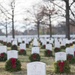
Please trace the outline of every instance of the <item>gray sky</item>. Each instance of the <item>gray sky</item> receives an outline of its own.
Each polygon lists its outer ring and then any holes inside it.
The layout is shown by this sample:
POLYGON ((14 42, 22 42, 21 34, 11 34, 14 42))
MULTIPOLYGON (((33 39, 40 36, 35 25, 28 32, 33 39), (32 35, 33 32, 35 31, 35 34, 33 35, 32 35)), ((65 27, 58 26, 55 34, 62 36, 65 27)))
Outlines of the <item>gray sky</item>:
MULTIPOLYGON (((23 22, 23 18, 26 16, 25 12, 27 9, 31 9, 32 6, 36 4, 41 2, 43 0, 36 0, 38 1, 34 0, 14 0, 16 1, 15 6, 15 21, 16 21, 15 25, 17 25, 17 29, 19 29, 23 24, 24 26, 23 22)), ((0 0, 0 4, 7 10, 10 12, 8 13, 11 13, 10 2, 12 0, 0 0)), ((3 15, 3 14, 0 15, 1 17, 0 18, 0 22, 1 20, 4 21, 3 17, 6 17, 4 16, 3 15)), ((10 15, 7 16, 12 17, 10 15)), ((24 29, 20 30, 23 31, 23 30, 24 29)))
MULTIPOLYGON (((15 23, 15 27, 18 27, 16 29, 19 29, 19 31, 21 26, 25 25, 23 19, 24 19, 24 17, 27 17, 27 14, 25 13, 26 10, 30 9, 30 11, 33 5, 36 5, 38 2, 40 4, 42 3, 42 0, 15 0, 17 2, 15 3, 15 21, 17 22, 15 23)), ((10 2, 11 0, 0 0, 0 3, 5 9, 8 10, 11 15, 11 8, 10 8, 10 2)), ((53 25, 57 25, 59 21, 60 22, 60 21, 64 21, 66 19, 59 17, 55 20, 52 23, 53 25)), ((54 3, 57 3, 59 6, 62 6, 65 9, 65 3, 64 2, 62 2, 59 0, 54 3)), ((6 20, 4 19, 5 16, 3 14, 0 14, 0 22, 6 20)), ((58 13, 63 14, 65 15, 65 12, 59 8, 61 8, 55 7, 57 10, 59 9, 60 10, 62 11, 58 13), (63 12, 61 13, 61 12, 63 12)), ((21 29, 21 31, 24 31, 25 29, 21 29)), ((12 17, 10 15, 7 16, 12 17)), ((25 28, 29 28, 29 26, 25 28)), ((8 29, 10 31, 10 29, 8 29)), ((72 1, 72 0, 69 1, 72 1)), ((1 7, 1 6, 0 6, 1 7)), ((3 10, 3 9, 2 9, 3 10)), ((6 13, 6 12, 5 13, 6 13)), ((33 26, 32 26, 33 27, 33 26)), ((3 31, 4 31, 4 30, 3 31)))

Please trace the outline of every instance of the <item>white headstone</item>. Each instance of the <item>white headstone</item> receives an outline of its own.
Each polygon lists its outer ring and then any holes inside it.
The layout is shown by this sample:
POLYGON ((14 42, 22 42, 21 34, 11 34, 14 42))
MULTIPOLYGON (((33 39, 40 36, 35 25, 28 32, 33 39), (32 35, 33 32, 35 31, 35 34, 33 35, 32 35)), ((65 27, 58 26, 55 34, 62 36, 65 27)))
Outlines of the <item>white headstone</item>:
POLYGON ((12 43, 12 45, 17 45, 17 40, 14 40, 12 43))
POLYGON ((7 38, 7 43, 9 43, 10 42, 11 44, 12 38, 7 38))
POLYGON ((5 46, 0 46, 0 53, 7 53, 7 47, 5 46))
POLYGON ((50 44, 50 39, 46 39, 46 43, 49 42, 50 44))
POLYGON ((22 49, 26 50, 26 44, 24 43, 22 44, 20 44, 20 49, 22 49))
POLYGON ((17 60, 18 56, 18 51, 14 50, 10 50, 12 51, 7 51, 7 59, 9 60, 11 58, 16 58, 17 60))
POLYGON ((22 41, 26 42, 26 38, 23 38, 22 41))
POLYGON ((74 48, 66 48, 66 54, 70 54, 74 56, 74 48))
POLYGON ((4 38, 3 41, 6 42, 7 42, 7 38, 4 38))
POLYGON ((21 38, 20 38, 18 38, 18 42, 20 42, 21 44, 22 40, 21 38))
POLYGON ((40 48, 38 47, 32 47, 32 54, 35 53, 39 54, 40 52, 40 48))
POLYGON ((26 44, 29 44, 29 39, 26 38, 26 42, 25 40, 26 44))
POLYGON ((66 44, 70 44, 70 42, 67 38, 66 40, 66 44))
POLYGON ((50 44, 46 44, 46 48, 47 50, 51 50, 52 52, 52 45, 50 44))
POLYGON ((42 41, 42 45, 46 45, 46 40, 44 38, 42 41))
POLYGON ((60 37, 59 42, 62 42, 62 38, 61 39, 60 37))
POLYGON ((46 64, 42 62, 31 62, 33 63, 28 63, 27 66, 27 75, 46 75, 46 64))
POLYGON ((33 46, 39 46, 38 43, 37 39, 34 39, 33 42, 33 46))
POLYGON ((66 45, 66 41, 64 40, 61 41, 61 46, 65 46, 66 45))
POLYGON ((53 44, 53 39, 52 40, 51 38, 50 43, 53 44))
POLYGON ((64 52, 59 52, 55 53, 55 60, 56 62, 60 60, 61 61, 65 61, 66 59, 66 53, 64 52))
POLYGON ((57 41, 55 41, 55 48, 60 48, 60 43, 57 41))
POLYGON ((73 49, 75 52, 75 43, 73 49))

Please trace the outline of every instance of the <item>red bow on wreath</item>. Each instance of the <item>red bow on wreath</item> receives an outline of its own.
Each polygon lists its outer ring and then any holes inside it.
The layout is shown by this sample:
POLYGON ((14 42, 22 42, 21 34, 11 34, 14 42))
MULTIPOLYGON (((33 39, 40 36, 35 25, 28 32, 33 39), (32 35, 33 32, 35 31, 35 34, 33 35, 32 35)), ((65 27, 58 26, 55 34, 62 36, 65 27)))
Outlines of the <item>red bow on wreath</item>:
POLYGON ((22 49, 21 48, 20 53, 24 53, 24 49, 22 49))
POLYGON ((44 48, 46 48, 46 45, 44 45, 44 48))
POLYGON ((37 54, 33 54, 33 59, 35 60, 37 56, 35 55, 37 54))
POLYGON ((1 53, 0 56, 2 59, 4 57, 4 53, 1 53))
POLYGON ((16 68, 16 59, 15 58, 11 58, 11 64, 12 68, 16 68))
POLYGON ((48 54, 50 54, 50 50, 48 50, 48 54))
POLYGON ((68 58, 68 60, 71 60, 72 58, 73 57, 69 55, 68 58))
POLYGON ((64 68, 65 62, 60 62, 58 63, 59 69, 61 73, 64 72, 64 68))

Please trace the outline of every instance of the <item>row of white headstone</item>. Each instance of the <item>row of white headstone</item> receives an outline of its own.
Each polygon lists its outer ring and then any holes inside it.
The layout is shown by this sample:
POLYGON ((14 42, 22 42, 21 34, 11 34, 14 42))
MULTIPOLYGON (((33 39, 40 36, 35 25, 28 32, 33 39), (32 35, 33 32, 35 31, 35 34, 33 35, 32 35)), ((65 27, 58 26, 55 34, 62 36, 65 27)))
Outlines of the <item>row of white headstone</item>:
MULTIPOLYGON (((31 51, 32 55, 33 53, 37 53, 40 54, 40 48, 37 40, 36 37, 33 41, 32 53, 31 51)), ((71 54, 74 55, 75 47, 73 48, 66 48, 66 52, 67 54, 71 54)), ((22 49, 26 50, 26 44, 24 43, 22 44, 20 44, 20 51, 22 49)), ((52 45, 50 44, 46 44, 46 50, 51 50, 52 52, 52 45)), ((4 52, 7 51, 3 48, 2 47, 1 45, 0 48, 1 49, 0 52, 1 54, 4 50, 4 52)), ((15 42, 14 41, 14 43, 15 43, 15 42)))
MULTIPOLYGON (((66 54, 70 54, 74 56, 75 49, 75 45, 72 47, 70 47, 66 48, 66 54)), ((40 47, 32 47, 32 53, 31 51, 32 55, 34 53, 40 54, 40 47)), ((4 53, 2 52, 7 53, 7 47, 5 46, 0 46, 0 53, 4 53)), ((22 49, 26 50, 26 48, 25 44, 20 44, 20 51, 22 49)), ((52 52, 52 45, 50 44, 46 46, 47 51, 48 50, 51 50, 52 52)))
POLYGON ((65 38, 66 39, 60 39, 62 38, 58 39, 54 38, 56 39, 45 39, 41 38, 40 40, 43 46, 44 44, 46 47, 47 42, 49 42, 49 44, 54 44, 55 49, 56 48, 60 48, 62 46, 66 46, 66 44, 69 44, 74 42, 75 40, 73 39, 69 40, 65 38), (53 43, 53 41, 54 41, 54 42, 53 43))
MULTIPOLYGON (((39 54, 40 53, 40 49, 37 39, 34 39, 33 41, 32 54, 34 53, 38 53, 39 54)), ((74 55, 75 47, 74 45, 74 48, 68 48, 66 49, 66 53, 69 53, 74 55)), ((26 50, 26 44, 25 43, 21 43, 20 46, 20 51, 22 49, 26 50)), ((51 50, 52 52, 52 44, 46 44, 46 50, 51 50)), ((1 48, 3 50, 0 50, 1 51, 5 50, 2 48, 2 45, 1 48)), ((14 43, 16 44, 15 41, 14 43)))
POLYGON ((24 38, 24 39, 17 40, 13 40, 12 45, 15 45, 13 44, 18 45, 18 41, 20 43, 22 43, 23 40, 25 44, 29 44, 29 42, 33 39, 28 39, 24 38))
POLYGON ((26 44, 30 44, 28 43, 33 39, 31 38, 22 38, 24 39, 18 38, 19 39, 15 38, 16 39, 10 38, 4 38, 0 39, 0 40, 4 41, 2 42, 12 43, 12 45, 18 45, 18 42, 21 43, 24 41, 26 44))
MULTIPOLYGON (((65 38, 62 39, 61 37, 60 39, 54 38, 55 39, 51 38, 52 39, 44 38, 40 38, 40 40, 42 43, 42 45, 46 45, 48 41, 50 44, 54 44, 54 47, 60 48, 61 46, 65 46, 65 45, 73 42, 74 40, 75 42, 75 40, 71 39, 72 40, 69 40, 65 38), (54 43, 52 42, 55 41, 54 43)), ((9 38, 11 39, 7 38, 3 38, 0 40, 4 40, 3 41, 8 43, 9 42, 13 41, 12 44, 13 46, 13 44, 18 45, 18 42, 22 43, 23 40, 26 44, 30 44, 29 43, 33 38, 14 38, 16 39, 9 38)), ((38 46, 38 43, 37 38, 34 38, 33 43, 33 46, 38 46)))

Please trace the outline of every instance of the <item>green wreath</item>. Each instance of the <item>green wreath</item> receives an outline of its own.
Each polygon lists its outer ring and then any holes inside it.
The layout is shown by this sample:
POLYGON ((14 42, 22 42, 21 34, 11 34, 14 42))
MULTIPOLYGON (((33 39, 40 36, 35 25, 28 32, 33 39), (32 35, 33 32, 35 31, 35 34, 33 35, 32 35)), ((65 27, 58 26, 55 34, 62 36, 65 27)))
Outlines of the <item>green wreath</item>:
POLYGON ((70 44, 66 44, 66 47, 70 47, 70 44))
POLYGON ((48 50, 45 50, 45 56, 49 57, 52 56, 52 51, 48 50))
POLYGON ((12 45, 9 41, 7 44, 7 47, 11 47, 12 45))
POLYGON ((12 58, 8 60, 5 65, 5 70, 7 71, 14 72, 22 70, 21 69, 21 64, 19 60, 15 58, 12 58))
POLYGON ((58 61, 54 63, 55 74, 56 73, 70 73, 70 69, 69 62, 67 61, 60 62, 62 61, 58 61))
POLYGON ((47 47, 44 45, 42 45, 41 48, 44 49, 47 47))
POLYGON ((16 45, 12 45, 11 50, 18 50, 18 49, 16 45))
POLYGON ((36 61, 40 61, 40 55, 36 53, 32 54, 29 56, 29 58, 31 62, 36 61))
POLYGON ((17 53, 20 55, 26 55, 26 50, 22 49, 17 53))
POLYGON ((60 48, 56 48, 55 47, 54 52, 60 52, 60 48))
POLYGON ((61 46, 61 49, 66 49, 66 47, 65 46, 61 46))
POLYGON ((26 47, 29 48, 29 44, 26 44, 26 47))
POLYGON ((67 60, 68 60, 70 64, 75 64, 75 57, 73 55, 69 54, 67 54, 67 60))
POLYGON ((6 45, 7 43, 8 42, 3 42, 3 45, 6 45))
POLYGON ((6 61, 7 59, 7 54, 5 53, 1 53, 0 56, 0 61, 6 61))

